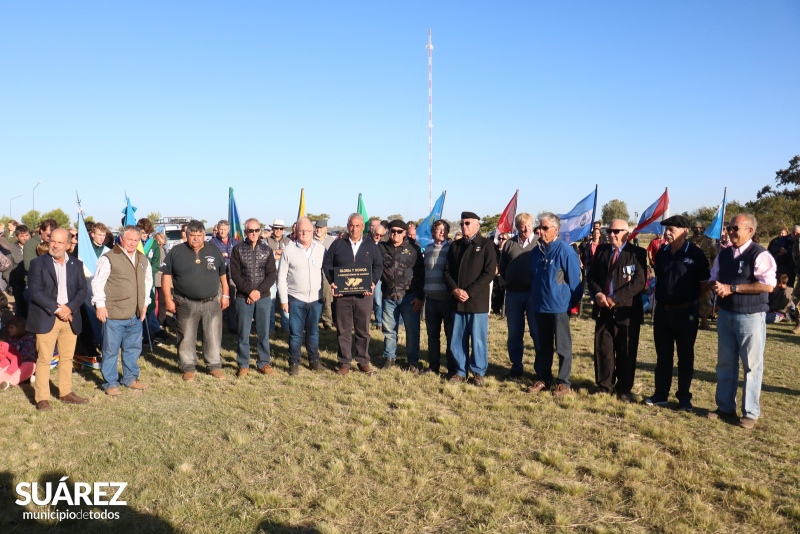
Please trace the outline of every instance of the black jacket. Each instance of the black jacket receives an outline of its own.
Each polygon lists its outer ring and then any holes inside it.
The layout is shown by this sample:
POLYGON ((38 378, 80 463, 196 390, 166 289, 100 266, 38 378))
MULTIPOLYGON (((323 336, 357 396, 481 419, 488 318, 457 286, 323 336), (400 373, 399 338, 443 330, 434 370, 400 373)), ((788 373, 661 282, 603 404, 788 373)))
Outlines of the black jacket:
POLYGON ((237 289, 237 298, 247 298, 253 290, 258 290, 262 297, 270 296, 270 290, 277 280, 277 271, 273 251, 265 242, 260 239, 255 248, 247 241, 237 244, 233 249, 230 260, 229 273, 237 289))
POLYGON ((610 270, 614 288, 613 297, 615 305, 612 309, 600 308, 595 301, 592 312, 592 317, 596 319, 602 315, 609 314, 613 315, 615 322, 622 325, 639 324, 643 322, 643 305, 641 294, 645 287, 647 267, 646 252, 643 248, 635 246, 631 243, 627 243, 622 250, 614 266, 610 266, 613 250, 612 244, 602 244, 597 246, 592 264, 587 276, 589 292, 593 299, 597 293, 605 294, 610 270))
POLYGON ((337 239, 333 242, 325 254, 322 267, 324 275, 330 284, 334 281, 334 267, 370 267, 372 275, 372 283, 376 284, 380 281, 383 269, 383 265, 380 252, 377 245, 370 239, 365 235, 355 257, 353 256, 352 247, 349 238, 337 239))
POLYGON ((456 303, 456 311, 464 313, 488 313, 490 306, 490 296, 489 289, 495 275, 497 263, 494 242, 477 234, 472 241, 468 242, 463 238, 453 242, 450 247, 444 269, 444 279, 450 293, 457 288, 464 289, 471 297, 465 302, 459 302, 453 297, 456 303))
POLYGON ((401 300, 407 293, 411 293, 420 300, 424 299, 424 280, 425 276, 423 258, 420 248, 412 241, 406 238, 401 245, 395 247, 391 241, 381 242, 378 246, 382 256, 383 267, 381 291, 383 297, 393 300, 401 300))

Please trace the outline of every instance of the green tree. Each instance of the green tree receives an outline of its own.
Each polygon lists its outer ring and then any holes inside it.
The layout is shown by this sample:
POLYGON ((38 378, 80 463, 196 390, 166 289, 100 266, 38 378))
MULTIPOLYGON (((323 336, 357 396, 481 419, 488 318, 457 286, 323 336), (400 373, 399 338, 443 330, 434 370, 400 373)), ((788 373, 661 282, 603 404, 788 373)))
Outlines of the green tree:
POLYGON ((626 221, 630 218, 627 206, 625 202, 618 199, 613 199, 602 206, 601 215, 602 213, 602 221, 608 224, 614 219, 621 219, 626 221))
POLYGON ((405 220, 401 214, 392 214, 387 217, 386 220, 390 221, 398 219, 401 220, 405 221, 405 220))
POLYGON ((150 212, 147 216, 147 217, 153 225, 155 227, 157 223, 161 218, 161 213, 159 212, 150 212))
POLYGON ((757 199, 772 196, 782 196, 794 200, 800 200, 800 155, 795 155, 789 162, 789 167, 776 171, 775 181, 778 187, 774 189, 769 185, 764 186, 757 194, 757 199))
POLYGON ((485 236, 496 228, 502 213, 499 213, 492 216, 484 216, 480 224, 480 230, 481 234, 485 236))
POLYGON ((27 226, 33 231, 37 228, 38 222, 42 220, 41 213, 37 210, 30 210, 21 216, 20 220, 23 224, 27 226))
MULTIPOLYGON (((89 215, 91 216, 85 216, 84 219, 84 223, 86 223, 95 222, 93 216, 89 215)), ((72 225, 77 228, 78 226, 78 221, 76 218, 76 220, 72 225)))
POLYGON ((71 223, 69 215, 60 208, 55 209, 50 211, 42 214, 41 220, 50 219, 55 220, 58 224, 60 228, 69 228, 71 223))
POLYGON ((317 214, 307 213, 307 217, 313 222, 317 222, 319 220, 330 220, 330 215, 326 213, 317 214))

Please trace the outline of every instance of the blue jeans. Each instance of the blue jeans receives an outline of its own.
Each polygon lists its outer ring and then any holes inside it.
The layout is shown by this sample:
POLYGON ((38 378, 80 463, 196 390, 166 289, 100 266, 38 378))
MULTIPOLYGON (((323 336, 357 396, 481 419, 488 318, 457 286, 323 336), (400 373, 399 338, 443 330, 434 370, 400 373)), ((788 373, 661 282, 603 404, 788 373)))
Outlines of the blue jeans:
POLYGON ((301 359, 301 350, 304 336, 309 362, 320 360, 319 349, 319 322, 322 309, 322 301, 304 302, 289 295, 289 325, 290 329, 289 354, 291 364, 299 364, 301 359))
POLYGON ((132 382, 138 378, 140 371, 137 361, 141 353, 142 343, 142 322, 135 314, 132 318, 124 320, 117 320, 109 319, 104 323, 103 330, 102 358, 101 369, 105 382, 101 387, 105 390, 114 387, 119 387, 120 383, 118 368, 117 364, 120 350, 122 351, 122 361, 123 377, 121 381, 122 385, 130 386, 132 382))
POLYGON ((175 321, 176 325, 176 342, 178 350, 179 369, 183 372, 194 372, 197 364, 197 334, 199 323, 203 323, 203 339, 202 348, 205 361, 210 372, 221 368, 222 364, 220 355, 222 332, 222 310, 219 298, 212 298, 205 301, 192 300, 175 294, 174 299, 176 307, 175 321))
POLYGON ((378 281, 373 291, 373 310, 375 318, 374 325, 378 327, 382 327, 382 319, 383 315, 382 308, 382 300, 381 281, 378 281))
POLYGON ((531 292, 507 291, 505 298, 505 312, 507 317, 508 333, 507 347, 512 371, 522 373, 523 369, 524 337, 525 321, 527 321, 535 352, 539 352, 538 328, 536 322, 532 296, 531 292))
MULTIPOLYGON (((277 296, 277 286, 275 283, 270 289, 270 295, 271 303, 270 311, 269 332, 270 334, 274 333, 276 329, 276 321, 275 317, 277 296)), ((280 307, 281 321, 281 329, 283 332, 288 334, 290 331, 290 319, 289 314, 285 312, 280 307)))
POLYGON ((382 331, 384 335, 384 346, 383 357, 393 360, 396 358, 397 340, 401 316, 404 322, 406 333, 406 349, 408 365, 416 366, 419 360, 420 340, 420 312, 413 312, 413 306, 412 301, 417 297, 408 292, 401 301, 384 298, 382 304, 382 331))
POLYGON ((239 368, 248 368, 250 361, 250 334, 254 316, 256 325, 257 339, 257 367, 261 368, 265 365, 270 364, 271 359, 269 339, 269 317, 274 318, 274 314, 269 315, 269 310, 273 309, 274 301, 269 297, 263 297, 254 303, 248 304, 245 298, 235 298, 235 304, 236 314, 238 322, 238 340, 237 361, 239 368))
POLYGON ((554 354, 557 350, 559 361, 559 369, 555 383, 570 386, 570 378, 572 363, 572 344, 568 312, 562 313, 535 313, 539 335, 539 347, 534 362, 534 369, 537 380, 542 381, 549 386, 553 380, 552 367, 554 354))
POLYGON ((488 367, 488 313, 471 313, 455 312, 453 323, 453 333, 450 347, 455 361, 457 375, 466 377, 467 358, 470 351, 470 337, 472 340, 472 351, 469 361, 470 371, 475 375, 484 376, 488 367))
POLYGON ((743 416, 756 419, 760 416, 760 395, 763 373, 764 354, 766 338, 765 312, 747 314, 730 312, 720 308, 717 324, 718 336, 718 362, 716 367, 717 383, 715 400, 720 411, 732 414, 736 412, 736 398, 739 376, 739 360, 741 360, 744 373, 742 403, 743 416))
POLYGON ((454 304, 452 299, 448 298, 439 300, 428 297, 425 303, 425 321, 428 340, 428 359, 431 371, 439 372, 441 356, 441 345, 440 340, 442 325, 443 323, 444 327, 446 340, 446 357, 448 374, 453 374, 456 372, 455 365, 450 346, 452 338, 454 311, 454 304))

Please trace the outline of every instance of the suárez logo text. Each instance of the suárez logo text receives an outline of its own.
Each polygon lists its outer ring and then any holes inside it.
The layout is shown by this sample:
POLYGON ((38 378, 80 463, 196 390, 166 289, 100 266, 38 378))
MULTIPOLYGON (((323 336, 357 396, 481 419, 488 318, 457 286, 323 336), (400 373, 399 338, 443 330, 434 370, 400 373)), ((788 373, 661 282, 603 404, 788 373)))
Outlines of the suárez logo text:
POLYGON ((44 497, 40 496, 42 484, 35 482, 20 482, 16 487, 16 492, 19 497, 14 503, 23 506, 33 503, 42 506, 50 505, 54 506, 63 503, 70 506, 78 506, 82 504, 90 506, 125 506, 127 502, 119 499, 127 486, 127 482, 96 482, 92 484, 83 482, 77 482, 71 485, 67 481, 69 477, 65 475, 58 483, 48 482, 44 483, 44 497), (116 488, 116 492, 111 492, 111 488, 116 488))

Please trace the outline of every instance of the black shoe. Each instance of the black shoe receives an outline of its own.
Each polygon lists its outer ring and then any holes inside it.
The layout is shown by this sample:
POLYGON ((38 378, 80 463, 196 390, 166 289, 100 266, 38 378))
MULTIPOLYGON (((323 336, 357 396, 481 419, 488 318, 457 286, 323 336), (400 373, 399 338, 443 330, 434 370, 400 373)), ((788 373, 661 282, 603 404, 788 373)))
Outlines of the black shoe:
POLYGON ((668 404, 668 398, 663 395, 654 394, 650 397, 644 399, 644 403, 649 406, 664 406, 668 404))
POLYGON ((171 337, 166 331, 162 329, 153 335, 153 339, 165 342, 169 342, 172 338, 171 337))
POLYGON ((289 373, 287 373, 291 376, 297 376, 299 373, 299 368, 300 368, 299 364, 291 364, 290 366, 289 373))
POLYGON ((395 360, 393 359, 387 359, 383 365, 381 369, 386 370, 393 368, 395 364, 395 360))
POLYGON ((690 400, 680 400, 679 403, 679 410, 681 411, 692 412, 693 410, 693 406, 690 400))
POLYGON ((523 371, 511 370, 510 371, 503 375, 503 379, 506 380, 515 380, 523 378, 523 371))
POLYGON ((312 371, 319 372, 324 370, 323 366, 320 360, 318 359, 313 361, 311 361, 309 366, 312 371))
POLYGON ((617 396, 620 401, 620 402, 627 403, 635 403, 634 398, 632 394, 630 393, 618 393, 617 396))

